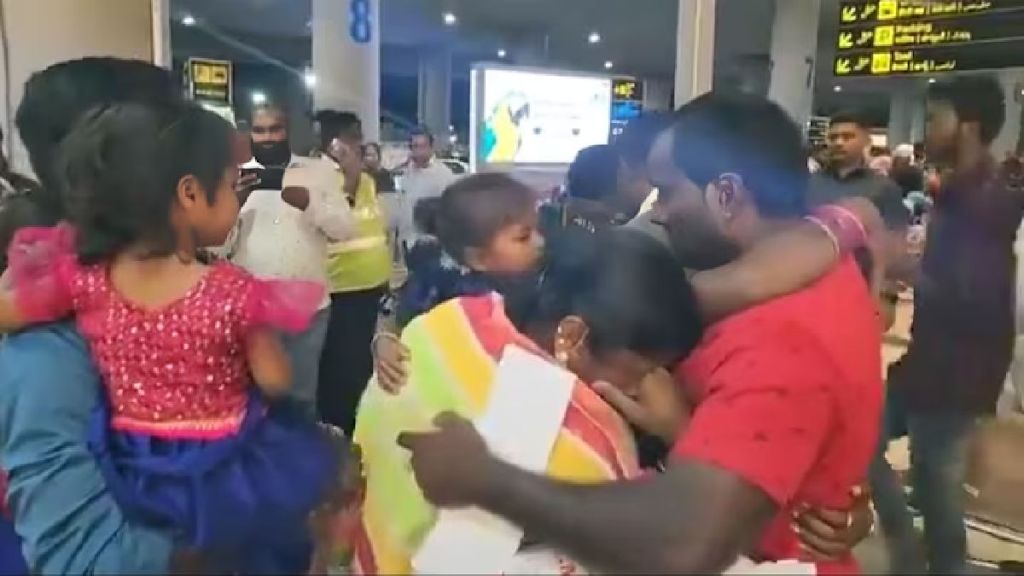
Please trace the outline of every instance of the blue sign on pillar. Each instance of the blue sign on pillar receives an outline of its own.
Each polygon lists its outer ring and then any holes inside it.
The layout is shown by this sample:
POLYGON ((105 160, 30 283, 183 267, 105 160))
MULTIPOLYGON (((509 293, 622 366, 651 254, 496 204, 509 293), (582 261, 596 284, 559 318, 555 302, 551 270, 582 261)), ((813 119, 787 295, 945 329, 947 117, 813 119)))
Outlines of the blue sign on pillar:
POLYGON ((353 41, 360 44, 365 44, 371 42, 372 38, 372 22, 371 5, 370 0, 350 0, 350 10, 349 21, 350 19, 349 34, 353 41))

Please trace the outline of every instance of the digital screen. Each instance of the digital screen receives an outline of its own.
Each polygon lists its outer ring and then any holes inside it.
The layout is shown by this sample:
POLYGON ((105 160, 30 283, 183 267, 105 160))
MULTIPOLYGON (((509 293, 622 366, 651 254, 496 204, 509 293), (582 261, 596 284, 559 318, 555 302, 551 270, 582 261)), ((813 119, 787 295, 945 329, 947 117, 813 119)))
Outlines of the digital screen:
POLYGON ((631 79, 615 79, 613 82, 613 98, 617 100, 643 101, 643 84, 637 80, 631 79))
POLYGON ((835 46, 837 50, 834 66, 835 76, 875 76, 997 69, 1024 65, 1024 2, 1013 0, 961 1, 879 0, 872 2, 843 2, 840 8, 840 27, 835 46))
POLYGON ((520 70, 488 69, 483 71, 483 127, 478 143, 478 156, 484 164, 569 164, 581 149, 593 145, 608 143, 611 120, 612 79, 591 76, 577 76, 520 70))

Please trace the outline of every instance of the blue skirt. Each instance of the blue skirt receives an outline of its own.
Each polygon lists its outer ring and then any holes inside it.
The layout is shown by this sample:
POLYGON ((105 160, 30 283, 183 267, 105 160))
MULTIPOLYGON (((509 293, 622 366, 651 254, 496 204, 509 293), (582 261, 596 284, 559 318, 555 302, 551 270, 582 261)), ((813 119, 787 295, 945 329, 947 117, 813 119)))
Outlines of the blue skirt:
POLYGON ((173 440, 109 429, 110 413, 107 402, 101 402, 91 425, 90 445, 105 476, 108 487, 126 515, 133 520, 174 532, 177 545, 200 550, 221 569, 242 569, 249 573, 304 571, 307 567, 313 550, 307 524, 309 513, 321 503, 338 477, 340 450, 321 429, 293 407, 275 404, 268 407, 257 393, 251 394, 246 416, 237 434, 219 440, 173 440))
POLYGON ((8 518, 0 516, 0 574, 12 576, 19 576, 28 575, 29 571, 22 553, 20 537, 15 533, 13 522, 8 518))

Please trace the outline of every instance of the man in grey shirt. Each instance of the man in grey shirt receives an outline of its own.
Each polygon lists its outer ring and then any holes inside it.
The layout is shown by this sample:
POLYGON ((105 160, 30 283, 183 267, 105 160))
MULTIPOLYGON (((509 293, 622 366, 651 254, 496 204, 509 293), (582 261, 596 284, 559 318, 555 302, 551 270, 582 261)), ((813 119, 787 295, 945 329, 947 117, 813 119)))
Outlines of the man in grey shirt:
POLYGON ((870 169, 867 163, 867 155, 871 145, 870 134, 866 123, 857 113, 842 113, 833 116, 828 132, 829 162, 822 170, 812 175, 808 196, 809 205, 814 206, 830 203, 849 197, 863 197, 872 201, 878 209, 889 228, 905 230, 909 223, 909 213, 903 202, 902 190, 893 180, 870 169))

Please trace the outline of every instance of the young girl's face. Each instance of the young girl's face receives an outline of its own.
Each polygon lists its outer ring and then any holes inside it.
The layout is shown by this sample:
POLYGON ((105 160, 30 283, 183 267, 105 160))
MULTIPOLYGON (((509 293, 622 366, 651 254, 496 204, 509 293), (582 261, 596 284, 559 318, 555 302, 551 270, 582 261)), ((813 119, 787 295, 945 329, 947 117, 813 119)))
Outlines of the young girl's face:
POLYGON ((488 246, 479 255, 477 269, 484 272, 499 274, 517 274, 533 271, 538 266, 544 243, 538 228, 538 215, 535 210, 531 210, 498 230, 488 246))
POLYGON ((226 168, 216 190, 208 197, 204 190, 202 194, 197 195, 197 201, 192 210, 192 227, 195 232, 202 247, 221 246, 226 242, 237 221, 240 206, 236 189, 239 173, 237 167, 231 166, 226 168))

